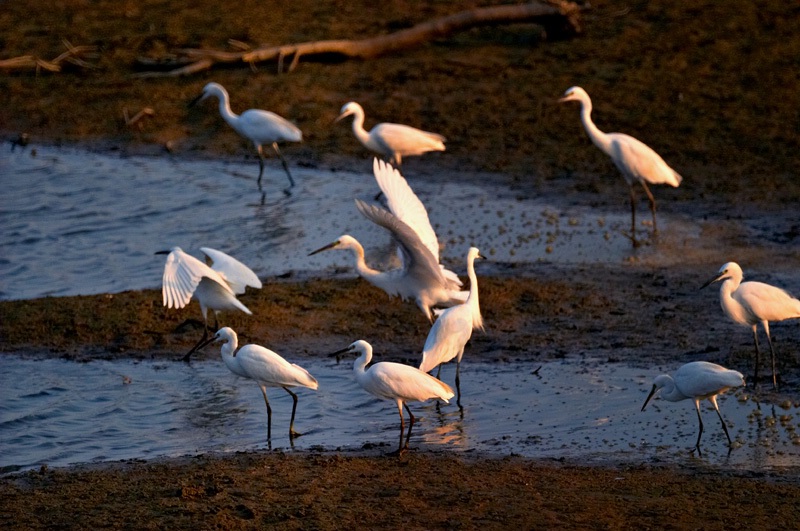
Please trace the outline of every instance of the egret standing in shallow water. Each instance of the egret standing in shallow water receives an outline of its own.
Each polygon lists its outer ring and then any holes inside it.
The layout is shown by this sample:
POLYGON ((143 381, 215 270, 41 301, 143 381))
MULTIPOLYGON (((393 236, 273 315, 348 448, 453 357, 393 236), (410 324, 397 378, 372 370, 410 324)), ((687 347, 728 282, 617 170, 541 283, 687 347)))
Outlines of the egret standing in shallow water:
POLYGON ((265 160, 262 144, 271 144, 274 150, 279 157, 290 182, 290 187, 294 187, 295 183, 289 169, 288 165, 279 148, 278 142, 302 142, 302 132, 294 124, 274 113, 265 110, 255 109, 246 110, 240 116, 231 111, 229 96, 225 88, 217 83, 211 82, 205 86, 202 93, 192 101, 192 105, 200 102, 211 96, 217 97, 219 101, 219 111, 225 121, 239 134, 253 143, 258 152, 260 169, 258 179, 260 189, 265 160))
POLYGON ((353 370, 358 384, 365 390, 376 397, 395 401, 401 419, 400 442, 397 453, 401 454, 407 449, 412 429, 415 419, 408 406, 407 401, 426 401, 432 398, 437 398, 447 402, 454 396, 453 390, 446 384, 426 373, 414 367, 398 363, 388 362, 381 362, 373 364, 368 370, 364 370, 372 358, 373 347, 366 341, 358 340, 345 349, 335 352, 330 356, 336 356, 338 360, 342 354, 354 352, 360 354, 354 363, 353 370), (403 442, 404 428, 403 406, 410 416, 410 423, 404 446, 403 442))
POLYGON ((186 253, 179 247, 174 247, 168 251, 159 251, 155 254, 168 254, 162 279, 162 288, 163 304, 169 308, 184 308, 194 297, 200 304, 204 320, 204 333, 202 339, 184 356, 183 361, 189 361, 191 354, 208 338, 208 324, 207 313, 210 308, 214 313, 216 330, 218 326, 218 312, 225 310, 239 310, 251 316, 251 311, 237 299, 236 295, 244 293, 247 286, 260 289, 263 285, 251 269, 232 257, 220 251, 206 247, 201 248, 209 265, 186 253))
POLYGON ((458 398, 457 402, 460 407, 460 363, 467 343, 471 337, 474 328, 484 331, 482 316, 480 310, 477 278, 474 269, 474 259, 482 257, 477 248, 471 247, 468 252, 467 259, 467 269, 470 282, 469 294, 467 300, 462 304, 454 306, 443 311, 434 323, 427 337, 423 350, 423 355, 420 370, 427 373, 438 365, 439 369, 438 377, 441 370, 441 365, 455 358, 457 364, 455 381, 458 398))
POLYGON ((341 236, 335 241, 310 253, 309 256, 331 249, 350 249, 354 255, 356 270, 361 277, 392 296, 399 295, 403 300, 413 298, 425 316, 432 322, 431 307, 459 304, 466 300, 469 292, 460 290, 461 283, 457 276, 440 265, 438 258, 438 242, 429 221, 424 207, 399 173, 388 165, 375 161, 374 172, 394 213, 356 199, 357 209, 371 221, 388 230, 397 244, 402 264, 400 268, 384 272, 373 269, 366 265, 363 246, 353 237, 346 234, 341 236))
POLYGON ((265 402, 268 415, 268 439, 271 439, 271 419, 272 413, 266 392, 266 387, 281 387, 292 396, 293 402, 289 434, 291 438, 302 435, 293 429, 298 399, 296 394, 291 391, 289 387, 304 387, 314 390, 318 390, 318 382, 307 370, 295 364, 290 363, 276 353, 259 345, 249 344, 242 347, 237 352, 238 340, 237 333, 227 326, 219 330, 214 336, 203 343, 200 348, 214 341, 222 342, 221 355, 224 362, 230 371, 239 376, 254 380, 260 386, 265 402))
POLYGON ((648 403, 657 391, 661 390, 661 397, 671 402, 675 402, 687 399, 692 399, 695 405, 700 428, 696 444, 696 449, 700 455, 700 442, 703 430, 703 424, 700 412, 700 400, 707 399, 713 405, 719 417, 729 445, 732 443, 726 424, 720 413, 716 398, 720 394, 730 389, 745 385, 743 375, 736 371, 727 369, 717 364, 701 361, 688 363, 680 367, 672 377, 666 374, 655 377, 651 391, 643 405, 641 411, 645 409, 648 403))
POLYGON ((770 346, 773 387, 777 390, 776 357, 769 329, 769 321, 780 321, 793 318, 800 318, 800 301, 781 289, 764 283, 751 281, 743 282, 743 271, 737 263, 730 262, 723 265, 717 274, 702 286, 701 289, 717 282, 722 282, 720 289, 720 299, 723 312, 735 323, 751 327, 754 339, 756 355, 753 383, 757 383, 760 360, 760 354, 757 333, 757 325, 761 323, 765 331, 770 346))
POLYGON ((445 151, 445 137, 438 134, 420 130, 406 125, 391 123, 380 123, 374 126, 368 133, 364 128, 365 113, 361 105, 355 102, 349 102, 342 107, 339 115, 335 121, 337 122, 348 116, 354 116, 352 127, 354 135, 366 148, 387 158, 397 167, 401 166, 403 157, 420 155, 432 151, 445 151))
POLYGON ((623 175, 630 188, 631 216, 631 239, 636 247, 635 198, 634 183, 640 183, 649 199, 653 222, 653 233, 657 234, 656 215, 656 202, 647 184, 667 184, 678 188, 683 178, 674 170, 652 149, 637 139, 622 133, 603 133, 591 120, 592 102, 585 90, 580 87, 571 87, 558 102, 578 101, 581 105, 581 120, 590 139, 598 148, 609 156, 623 175))

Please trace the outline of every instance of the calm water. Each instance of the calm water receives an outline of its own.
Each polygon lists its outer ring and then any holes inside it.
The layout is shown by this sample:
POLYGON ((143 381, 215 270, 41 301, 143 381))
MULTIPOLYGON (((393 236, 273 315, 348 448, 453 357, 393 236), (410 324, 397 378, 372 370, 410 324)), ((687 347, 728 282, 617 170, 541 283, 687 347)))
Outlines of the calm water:
MULTIPOLYGON (((0 179, 3 189, 0 212, 0 300, 113 292, 159 287, 164 258, 153 253, 176 246, 198 256, 201 245, 224 250, 250 266, 262 278, 292 271, 317 273, 353 262, 348 252, 330 252, 308 257, 308 253, 348 233, 360 240, 367 250, 368 258, 378 265, 389 250, 387 233, 361 216, 354 206, 354 197, 372 202, 378 190, 371 172, 371 162, 363 161, 363 173, 292 169, 298 184, 289 198, 282 192, 287 179, 276 163, 268 167, 263 198, 256 185, 257 165, 161 158, 129 157, 51 148, 38 148, 34 157, 29 149, 0 155, 0 179)), ((428 209, 431 220, 443 245, 442 260, 463 275, 467 247, 476 244, 489 259, 506 263, 546 261, 557 262, 621 262, 631 254, 630 242, 618 232, 629 227, 628 209, 613 213, 585 207, 557 207, 532 199, 521 199, 510 191, 494 186, 488 189, 451 180, 447 182, 416 181, 412 174, 408 180, 428 209)), ((663 240, 668 241, 672 233, 682 241, 699 236, 700 226, 662 214, 663 240)))
MULTIPOLYGON (((729 454, 715 411, 704 405, 703 457, 690 454, 697 434, 697 420, 692 401, 671 403, 657 399, 640 412, 654 376, 664 371, 660 367, 646 370, 589 360, 552 362, 542 366, 522 363, 476 363, 465 359, 462 369, 462 411, 454 404, 411 404, 417 419, 410 445, 420 451, 439 449, 460 452, 474 451, 497 455, 515 454, 537 458, 564 458, 595 462, 634 462, 689 463, 757 471, 800 467, 800 410, 792 404, 774 405, 755 402, 744 389, 722 396, 719 405, 738 447, 729 454)), ((2 356, 3 399, 0 403, 0 472, 9 472, 37 467, 125 459, 267 449, 265 409, 259 387, 230 373, 220 360, 191 363, 169 362, 95 361, 84 364, 55 359, 36 360, 2 356)), ((296 429, 305 435, 294 440, 294 449, 335 449, 379 445, 387 452, 397 448, 400 424, 394 403, 373 398, 358 387, 352 375, 352 360, 338 364, 327 358, 302 363, 319 381, 319 391, 300 389, 296 429)), ((291 449, 288 431, 292 400, 281 388, 268 391, 273 411, 273 448, 291 449)), ((452 384, 454 366, 444 366, 442 378, 452 384)))

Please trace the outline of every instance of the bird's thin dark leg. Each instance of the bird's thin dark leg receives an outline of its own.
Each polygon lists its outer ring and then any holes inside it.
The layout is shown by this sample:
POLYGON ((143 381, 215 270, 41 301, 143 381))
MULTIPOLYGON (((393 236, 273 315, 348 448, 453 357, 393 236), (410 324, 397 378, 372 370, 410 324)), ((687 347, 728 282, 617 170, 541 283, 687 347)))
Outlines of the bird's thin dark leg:
POLYGON ((296 394, 289 389, 285 387, 282 388, 293 397, 293 405, 290 423, 290 438, 295 437, 303 435, 295 431, 293 427, 298 399, 296 394))
POLYGON ((699 432, 696 444, 696 448, 698 452, 698 455, 701 455, 700 442, 703 431, 703 424, 700 411, 699 400, 695 400, 695 405, 698 419, 699 423, 699 432))
POLYGON ((754 373, 753 380, 754 387, 758 382, 758 377, 760 361, 760 351, 757 336, 757 328, 754 324, 753 329, 753 334, 755 346, 756 353, 754 373))
POLYGON ((457 361, 457 365, 455 381, 457 394, 457 404, 459 408, 462 408, 461 402, 460 379, 460 361, 457 361))
POLYGON ((401 422, 401 426, 399 443, 397 451, 395 453, 397 456, 402 455, 403 451, 404 451, 403 446, 403 439, 405 432, 405 424, 402 410, 402 406, 399 401, 397 405, 400 418, 401 422))
POLYGON ((415 418, 408 406, 408 405, 404 403, 404 406, 409 415, 410 419, 410 421, 405 443, 405 449, 408 449, 411 432, 415 421, 415 418))
POLYGON ((442 364, 439 364, 437 372, 437 374, 436 378, 440 380, 442 379, 440 377, 442 364))
POLYGON ((257 150, 259 157, 259 173, 257 181, 258 186, 261 191, 261 182, 264 170, 264 158, 263 149, 261 145, 257 145, 257 150))
POLYGON ((764 326, 770 348, 771 356, 772 373, 773 387, 775 391, 779 387, 777 386, 776 365, 776 357, 768 326, 765 320, 764 326))
POLYGON ((271 440, 271 415, 272 417, 271 407, 268 400, 265 388, 261 387, 262 392, 265 402, 267 410, 268 416, 268 440, 271 440))
POLYGON ((208 328, 207 323, 204 326, 204 331, 203 335, 199 341, 192 347, 182 359, 185 362, 189 362, 192 354, 205 342, 208 336, 208 328))
POLYGON ((645 191, 650 202, 650 208, 652 213, 653 223, 653 235, 657 234, 656 215, 656 202, 654 197, 646 183, 643 181, 640 182, 644 190, 645 191))
POLYGON ((292 188, 296 185, 290 172, 288 164, 281 152, 276 141, 272 145, 272 146, 276 153, 279 157, 290 182, 290 188, 292 188))
POLYGON ((634 247, 637 247, 636 233, 635 212, 635 204, 636 198, 634 189, 632 184, 630 187, 630 193, 631 215, 631 237, 634 247))
POLYGON ((716 400, 712 401, 712 402, 719 417, 724 431, 726 435, 729 445, 729 447, 732 443, 726 424, 719 410, 716 400))

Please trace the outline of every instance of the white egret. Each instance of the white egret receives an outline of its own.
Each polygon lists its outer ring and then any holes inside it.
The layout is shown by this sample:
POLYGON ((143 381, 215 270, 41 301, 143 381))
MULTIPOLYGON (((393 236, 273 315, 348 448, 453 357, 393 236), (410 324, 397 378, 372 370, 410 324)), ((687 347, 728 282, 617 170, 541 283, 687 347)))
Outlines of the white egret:
POLYGON ((349 102, 342 107, 339 115, 335 121, 337 122, 348 116, 354 116, 352 126, 353 132, 357 139, 368 149, 390 159, 393 164, 398 167, 402 164, 402 158, 406 156, 414 156, 433 151, 445 151, 445 137, 435 133, 420 130, 406 125, 391 123, 378 123, 368 133, 364 128, 365 113, 361 105, 355 102, 349 102))
POLYGON ((420 370, 427 373, 438 365, 441 373, 441 365, 456 358, 456 375, 455 380, 458 397, 457 401, 460 406, 460 363, 467 343, 471 337, 474 328, 484 331, 482 316, 480 312, 477 277, 474 268, 474 259, 482 257, 477 248, 471 247, 468 252, 467 259, 467 269, 470 282, 469 294, 467 300, 462 304, 451 307, 441 312, 432 327, 425 342, 420 370))
POLYGON ((295 364, 289 362, 275 352, 261 346, 253 344, 248 344, 237 350, 238 342, 238 337, 235 331, 228 327, 224 327, 202 344, 199 349, 212 342, 222 342, 221 355, 224 362, 228 369, 236 375, 254 380, 260 386, 265 402, 268 415, 268 439, 271 439, 271 421, 272 413, 266 392, 266 387, 281 387, 292 396, 293 402, 289 434, 291 438, 302 435, 294 430, 294 423, 298 399, 296 394, 288 388, 293 387, 304 387, 314 390, 318 390, 318 382, 307 370, 295 364))
POLYGON ((736 323, 751 327, 754 339, 756 355, 753 383, 757 383, 760 360, 760 354, 757 333, 757 325, 761 323, 765 331, 770 348, 771 356, 773 387, 777 390, 776 357, 769 329, 769 321, 780 321, 793 318, 800 318, 800 301, 781 289, 764 283, 751 281, 743 282, 743 271, 736 262, 728 262, 721 267, 718 273, 701 287, 701 289, 717 282, 722 282, 720 289, 720 298, 722 309, 726 316, 736 323))
POLYGON ((228 93, 224 87, 212 81, 205 86, 202 93, 192 101, 192 105, 200 102, 211 96, 217 97, 219 101, 219 111, 224 120, 238 133, 252 142, 256 148, 259 156, 259 164, 260 168, 258 182, 260 188, 264 167, 265 159, 262 144, 271 144, 274 150, 279 157, 290 182, 290 187, 296 186, 289 169, 288 165, 279 148, 278 142, 302 142, 302 131, 287 120, 272 112, 258 109, 246 110, 240 115, 233 113, 230 106, 230 99, 228 93))
POLYGON ((218 326, 218 312, 225 310, 239 310, 251 316, 251 311, 237 299, 236 295, 244 293, 247 286, 260 289, 263 285, 251 269, 232 257, 220 251, 206 247, 199 248, 205 254, 208 265, 186 253, 179 247, 174 247, 168 251, 159 251, 155 254, 168 254, 162 280, 162 288, 163 304, 169 308, 184 308, 194 297, 200 304, 204 320, 204 333, 202 339, 184 356, 183 361, 189 361, 191 354, 208 338, 208 308, 214 312, 215 322, 215 330, 218 326))
POLYGON ((655 377, 651 391, 641 408, 642 412, 656 392, 661 390, 661 397, 674 403, 688 398, 693 400, 699 421, 699 432, 695 448, 700 452, 700 441, 703 430, 703 424, 700 412, 700 400, 707 399, 713 405, 720 419, 724 431, 730 446, 731 440, 725 422, 720 413, 716 397, 729 389, 745 385, 743 375, 736 371, 727 369, 719 365, 703 361, 688 363, 680 367, 672 377, 665 374, 655 377))
POLYGON ((355 353, 360 354, 354 363, 353 369, 357 383, 366 391, 379 398, 391 400, 396 403, 401 420, 400 443, 397 453, 401 453, 407 448, 415 418, 409 408, 407 403, 417 401, 423 402, 433 398, 437 398, 447 402, 454 396, 453 390, 446 384, 426 373, 414 367, 394 362, 379 362, 366 369, 372 358, 373 349, 369 343, 359 339, 346 348, 330 355, 339 358, 343 353, 355 353), (403 441, 404 427, 403 406, 410 416, 410 423, 404 446, 403 441))
POLYGON ((402 261, 402 267, 384 272, 375 270, 366 265, 363 246, 352 236, 346 234, 341 236, 335 241, 310 253, 309 256, 331 249, 350 249, 354 256, 356 270, 361 277, 392 296, 398 295, 403 299, 414 299, 425 316, 432 322, 433 318, 430 308, 441 305, 450 306, 463 302, 468 295, 468 291, 459 291, 460 282, 447 275, 429 249, 420 239, 419 235, 410 227, 393 214, 377 206, 368 205, 360 200, 356 199, 356 207, 368 219, 390 231, 397 244, 402 261))
POLYGON ((590 139, 598 148, 609 156, 624 177, 630 188, 631 216, 631 240, 637 245, 635 230, 635 200, 634 183, 639 182, 647 195, 652 213, 654 234, 657 233, 656 216, 656 202, 647 184, 667 184, 678 188, 683 178, 674 170, 652 149, 637 139, 622 133, 603 133, 591 120, 592 102, 585 90, 578 86, 569 88, 558 102, 578 101, 581 105, 581 120, 590 139))

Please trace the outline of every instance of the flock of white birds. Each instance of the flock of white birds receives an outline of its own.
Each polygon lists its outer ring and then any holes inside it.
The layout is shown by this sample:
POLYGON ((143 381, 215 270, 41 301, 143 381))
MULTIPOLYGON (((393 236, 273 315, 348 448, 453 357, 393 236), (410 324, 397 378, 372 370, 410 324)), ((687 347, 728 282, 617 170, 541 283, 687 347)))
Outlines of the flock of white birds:
MULTIPOLYGON (((474 260, 482 258, 477 248, 470 248, 465 259, 470 288, 464 291, 460 278, 439 263, 439 244, 425 208, 398 169, 376 158, 372 170, 389 209, 356 199, 356 207, 367 219, 387 230, 396 244, 401 267, 388 271, 378 271, 366 265, 364 249, 356 239, 346 234, 310 254, 336 249, 350 250, 358 275, 392 296, 413 300, 432 325, 424 345, 419 368, 392 362, 378 362, 367 368, 372 359, 372 346, 362 339, 331 355, 358 354, 353 370, 359 386, 376 397, 395 401, 400 417, 400 443, 397 453, 406 451, 415 419, 407 403, 437 399, 447 402, 457 393, 438 378, 442 365, 456 359, 456 388, 460 407, 460 361, 474 329, 483 330, 474 260), (410 421, 406 437, 403 409, 409 413, 410 421), (428 374, 438 366, 437 378, 428 374)), ((233 373, 254 380, 261 388, 268 414, 268 439, 271 435, 271 409, 265 388, 281 387, 294 398, 289 437, 300 435, 293 429, 298 397, 290 387, 318 388, 317 380, 306 370, 264 347, 250 344, 238 348, 237 334, 226 326, 209 337, 208 310, 213 310, 217 330, 219 311, 238 310, 252 314, 237 298, 248 286, 258 289, 263 286, 253 271, 225 253, 207 247, 201 248, 206 258, 204 263, 176 247, 156 254, 168 254, 162 281, 163 304, 170 308, 184 308, 194 297, 200 304, 205 324, 203 338, 182 358, 188 362, 194 352, 214 341, 221 342, 222 360, 233 373)), ((636 246, 634 184, 639 183, 648 196, 656 233, 656 202, 647 184, 668 184, 677 188, 683 179, 656 152, 637 139, 621 133, 603 133, 591 120, 592 103, 585 89, 572 86, 559 101, 581 103, 581 120, 591 141, 612 159, 630 187, 631 211, 631 239, 636 246)), ((773 387, 777 388, 774 347, 769 332, 769 322, 800 317, 800 301, 781 289, 759 282, 744 282, 741 267, 730 261, 704 286, 721 281, 720 298, 723 311, 733 322, 753 328, 756 354, 754 384, 757 380, 760 355, 757 332, 759 322, 765 330, 771 350, 773 387)), ((745 385, 743 374, 702 360, 683 365, 672 375, 657 375, 642 411, 657 392, 668 401, 691 399, 695 403, 700 429, 695 447, 699 453, 703 427, 699 404, 707 398, 717 411, 730 446, 731 439, 715 398, 729 389, 745 385)), ((250 109, 237 116, 231 109, 228 93, 220 84, 209 82, 193 103, 216 96, 223 119, 235 130, 254 144, 259 156, 259 187, 264 170, 263 145, 270 144, 281 160, 292 187, 295 183, 277 143, 302 141, 302 132, 288 120, 268 111, 250 109)), ((404 157, 445 150, 444 136, 399 124, 381 123, 366 132, 364 109, 356 102, 345 103, 336 121, 353 115, 353 133, 364 146, 399 167, 404 157)))

